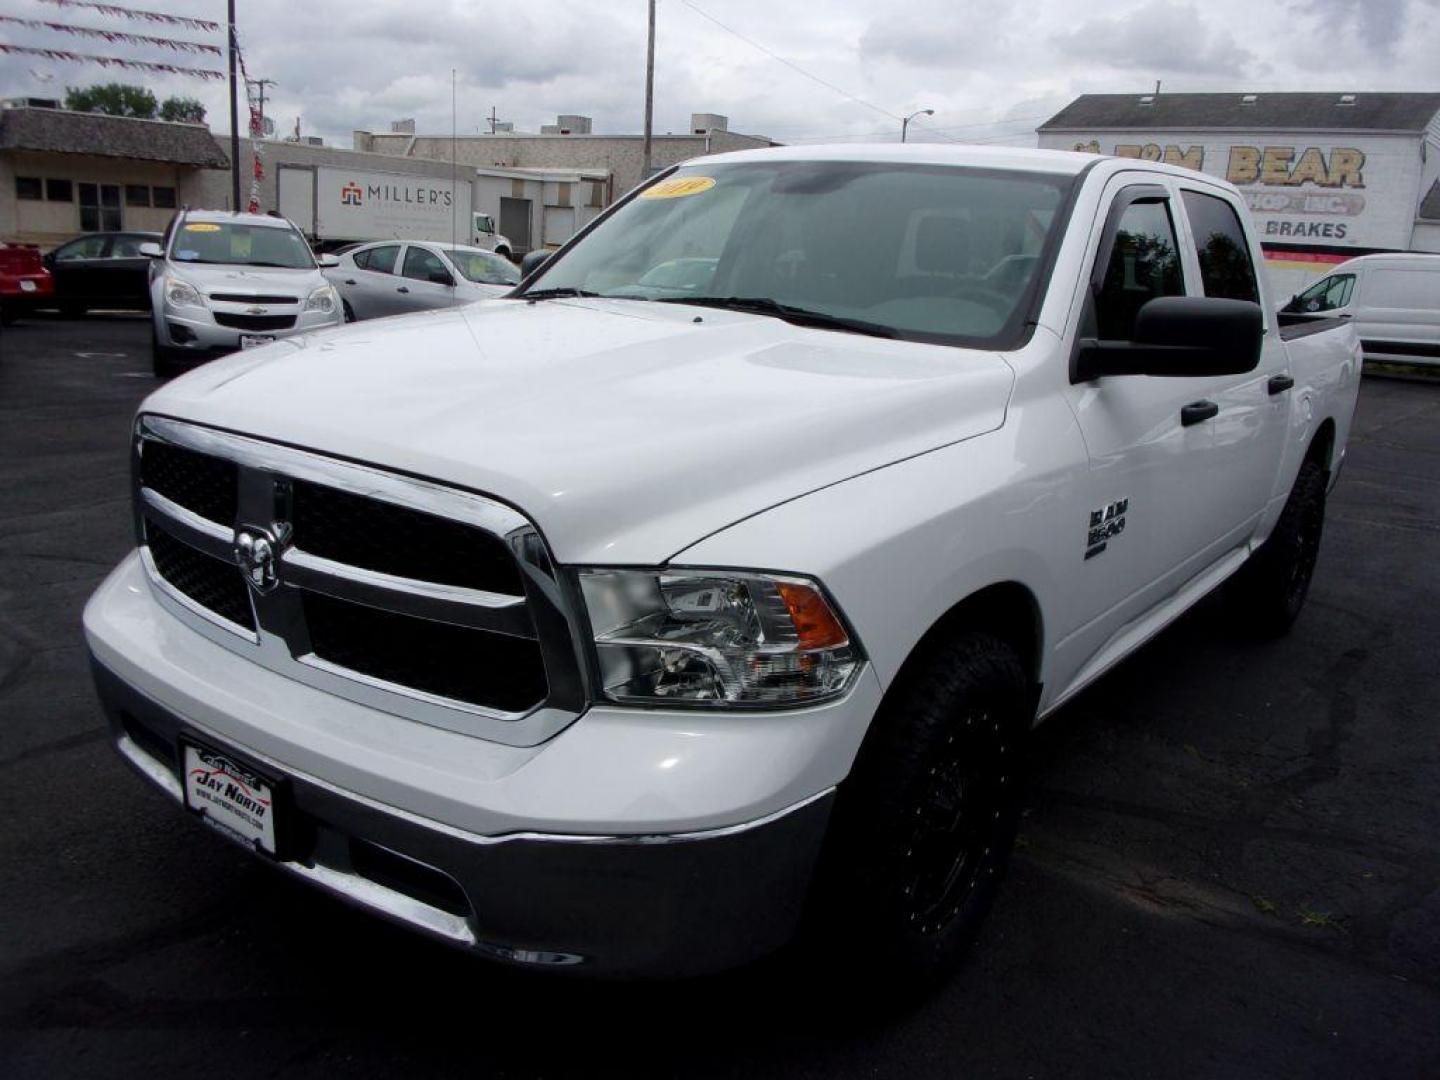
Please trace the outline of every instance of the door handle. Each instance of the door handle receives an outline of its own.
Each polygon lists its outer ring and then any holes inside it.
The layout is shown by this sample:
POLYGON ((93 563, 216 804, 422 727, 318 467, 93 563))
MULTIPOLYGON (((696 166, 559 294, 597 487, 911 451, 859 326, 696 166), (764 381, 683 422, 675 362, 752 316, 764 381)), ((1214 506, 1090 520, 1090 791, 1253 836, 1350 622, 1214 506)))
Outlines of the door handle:
POLYGON ((1184 406, 1181 411, 1181 418, 1182 426, 1190 426, 1207 420, 1217 415, 1220 407, 1215 403, 1207 400, 1201 400, 1184 406))
POLYGON ((401 286, 396 289, 397 293, 407 294, 410 292, 409 288, 406 286, 401 286))
POLYGON ((1280 374, 1271 377, 1268 381, 1267 385, 1268 393, 1273 396, 1290 390, 1294 385, 1295 380, 1289 375, 1280 374))
POLYGON ((356 285, 357 283, 355 279, 344 279, 343 283, 347 285, 352 286, 356 285))

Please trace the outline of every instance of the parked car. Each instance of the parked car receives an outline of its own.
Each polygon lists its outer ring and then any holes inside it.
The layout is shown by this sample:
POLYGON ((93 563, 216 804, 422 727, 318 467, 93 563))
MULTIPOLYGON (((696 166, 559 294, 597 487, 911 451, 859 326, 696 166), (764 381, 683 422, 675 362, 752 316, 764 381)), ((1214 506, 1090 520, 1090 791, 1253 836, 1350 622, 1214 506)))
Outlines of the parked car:
POLYGON ((656 177, 561 250, 508 301, 354 327, 214 365, 157 391, 141 406, 132 441, 137 548, 94 593, 83 621, 119 754, 179 805, 299 878, 451 943, 518 966, 664 975, 727 968, 779 947, 809 917, 815 943, 889 987, 928 980, 956 965, 994 898, 1014 839, 1029 730, 1224 582, 1234 579, 1237 633, 1282 634, 1299 615, 1317 560, 1327 496, 1343 462, 1362 366, 1354 331, 1342 320, 1300 335, 1279 329, 1244 197, 1231 183, 1157 162, 1050 151, 931 145, 767 149, 699 159, 656 177), (675 259, 714 258, 706 288, 675 299, 675 259))
POLYGON ((1352 321, 1366 359, 1414 364, 1440 365, 1440 254, 1395 253, 1360 256, 1337 265, 1329 274, 1290 300, 1282 310, 1282 321, 1289 323, 1338 318, 1352 321))
POLYGON ((91 308, 151 310, 150 259, 139 251, 143 244, 161 242, 163 234, 147 232, 94 233, 81 236, 58 247, 44 256, 44 263, 54 279, 54 300, 62 314, 72 317, 82 316, 91 308))
POLYGON ((339 265, 325 272, 326 279, 339 291, 347 321, 446 307, 507 294, 520 280, 519 270, 505 258, 480 248, 429 242, 378 241, 337 251, 339 265))
POLYGON ((337 324, 343 319, 339 297, 320 270, 337 264, 333 255, 314 256, 301 233, 285 218, 235 212, 182 210, 172 221, 161 244, 144 243, 139 250, 154 261, 151 272, 153 370, 157 376, 168 376, 221 354, 266 344, 285 337, 337 324))
POLYGON ((54 286, 52 276, 43 264, 39 249, 32 245, 0 243, 0 324, 8 325, 39 307, 48 306, 53 296, 54 286))

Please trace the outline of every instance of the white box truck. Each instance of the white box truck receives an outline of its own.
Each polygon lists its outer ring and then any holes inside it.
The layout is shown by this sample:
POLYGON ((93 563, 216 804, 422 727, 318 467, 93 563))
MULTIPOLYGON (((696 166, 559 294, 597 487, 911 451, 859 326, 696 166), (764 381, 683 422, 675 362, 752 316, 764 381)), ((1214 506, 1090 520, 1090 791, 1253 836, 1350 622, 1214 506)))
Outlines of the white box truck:
POLYGON ((326 166, 303 166, 282 164, 277 173, 279 211, 296 224, 320 250, 330 250, 345 243, 381 239, 453 241, 510 255, 511 244, 497 233, 490 215, 472 213, 473 174, 467 169, 454 179, 326 166))

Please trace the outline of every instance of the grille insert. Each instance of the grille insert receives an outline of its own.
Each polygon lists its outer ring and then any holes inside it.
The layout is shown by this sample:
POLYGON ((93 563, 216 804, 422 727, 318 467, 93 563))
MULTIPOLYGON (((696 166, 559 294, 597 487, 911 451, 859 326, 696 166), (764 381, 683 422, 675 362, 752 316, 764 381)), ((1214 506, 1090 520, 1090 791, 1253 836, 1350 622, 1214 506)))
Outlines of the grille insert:
POLYGON ((540 651, 534 641, 402 615, 306 591, 302 600, 313 653, 323 661, 381 680, 439 696, 510 712, 520 712, 545 698, 547 687, 540 651))
POLYGON ((494 535, 462 523, 306 481, 293 482, 294 543, 299 549, 322 558, 396 576, 516 596, 524 594, 519 569, 504 542, 494 535))
POLYGON ((181 506, 207 519, 229 527, 236 521, 238 493, 238 468, 232 462, 170 444, 151 440, 144 444, 141 459, 141 479, 143 484, 181 506))
POLYGON ((179 591, 200 605, 227 620, 254 632, 256 627, 247 587, 236 566, 208 555, 171 536, 151 523, 146 524, 146 537, 152 558, 161 577, 179 591))
POLYGON ((295 314, 253 315, 223 312, 213 312, 217 324, 228 328, 259 331, 270 331, 292 328, 296 320, 295 314))
POLYGON ((214 301, 238 303, 256 305, 293 305, 299 303, 299 298, 295 296, 277 295, 255 295, 224 293, 212 293, 209 298, 214 301))

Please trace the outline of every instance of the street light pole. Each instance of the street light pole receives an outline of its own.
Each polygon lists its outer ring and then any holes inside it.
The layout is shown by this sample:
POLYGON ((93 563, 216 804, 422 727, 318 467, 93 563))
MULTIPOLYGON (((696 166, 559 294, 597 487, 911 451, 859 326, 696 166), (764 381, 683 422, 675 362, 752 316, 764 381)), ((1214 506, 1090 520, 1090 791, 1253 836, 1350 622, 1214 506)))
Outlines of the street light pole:
POLYGON ((902 119, 902 143, 906 142, 908 127, 909 123, 917 116, 922 115, 934 115, 934 110, 930 108, 925 108, 912 113, 902 119))
POLYGON ((652 154, 652 128, 656 7, 655 0, 648 0, 648 33, 645 96, 643 163, 643 180, 648 180, 653 169, 652 154))
POLYGON ((236 9, 235 0, 228 0, 228 23, 229 45, 228 56, 231 129, 232 209, 238 211, 240 207, 240 175, 239 152, 238 109, 236 78, 236 9))

